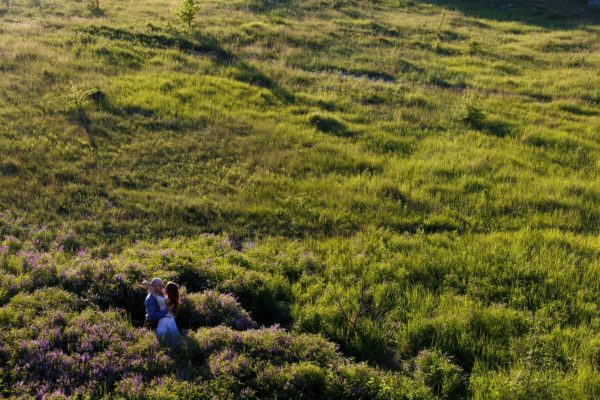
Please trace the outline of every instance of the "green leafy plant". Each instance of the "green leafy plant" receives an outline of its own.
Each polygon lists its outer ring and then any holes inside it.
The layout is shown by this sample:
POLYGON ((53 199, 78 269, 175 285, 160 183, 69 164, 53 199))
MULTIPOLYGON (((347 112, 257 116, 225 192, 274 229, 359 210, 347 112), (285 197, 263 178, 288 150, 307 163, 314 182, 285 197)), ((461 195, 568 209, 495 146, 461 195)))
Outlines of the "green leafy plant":
POLYGON ((196 16, 200 10, 200 5, 198 0, 183 0, 181 7, 178 13, 178 15, 184 24, 187 25, 188 33, 191 32, 192 24, 196 16))
POLYGON ((70 89, 69 93, 59 97, 58 100, 62 102, 63 107, 64 111, 69 112, 75 111, 80 112, 88 101, 91 95, 97 92, 97 89, 91 89, 87 90, 81 89, 72 81, 69 81, 70 89))
POLYGON ((416 369, 415 373, 416 377, 429 387, 438 398, 460 398, 464 396, 465 382, 463 372, 458 366, 454 365, 448 357, 435 350, 422 350, 415 359, 416 369))
MULTIPOLYGON (((70 91, 69 93, 59 97, 58 100, 62 103, 63 111, 69 115, 81 126, 82 126, 89 135, 91 121, 88 116, 86 109, 86 105, 95 94, 100 93, 98 89, 81 89, 72 81, 70 81, 70 91)), ((89 140, 93 140, 91 136, 89 140)))
POLYGON ((485 114, 481 100, 475 95, 471 93, 466 93, 461 100, 457 114, 457 119, 462 123, 474 129, 480 129, 484 125, 485 119, 485 114))

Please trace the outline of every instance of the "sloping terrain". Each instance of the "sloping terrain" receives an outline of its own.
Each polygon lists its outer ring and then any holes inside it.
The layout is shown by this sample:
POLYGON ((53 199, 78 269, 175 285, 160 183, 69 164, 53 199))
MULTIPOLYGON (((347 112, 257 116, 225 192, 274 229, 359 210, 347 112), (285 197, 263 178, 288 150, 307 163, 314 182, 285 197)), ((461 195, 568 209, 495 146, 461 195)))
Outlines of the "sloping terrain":
POLYGON ((205 0, 190 32, 177 16, 180 2, 163 0, 100 0, 100 9, 82 0, 11 0, 0 4, 0 268, 0 398, 80 396, 84 398, 363 398, 592 399, 600 397, 600 50, 600 14, 579 1, 499 2, 495 1, 205 0), (143 318, 141 280, 157 275, 182 283, 188 291, 179 323, 187 331, 182 343, 160 344, 140 326, 143 318))

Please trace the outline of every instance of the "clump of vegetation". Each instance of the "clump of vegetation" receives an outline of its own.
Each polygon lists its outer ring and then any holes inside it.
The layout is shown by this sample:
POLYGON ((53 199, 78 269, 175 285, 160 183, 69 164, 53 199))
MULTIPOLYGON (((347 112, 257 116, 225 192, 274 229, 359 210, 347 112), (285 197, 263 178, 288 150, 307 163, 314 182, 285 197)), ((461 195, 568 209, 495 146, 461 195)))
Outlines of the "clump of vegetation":
POLYGON ((87 131, 90 129, 90 120, 85 106, 90 102, 91 96, 99 91, 96 89, 81 89, 74 81, 69 81, 70 87, 69 93, 59 97, 58 100, 63 106, 63 111, 72 116, 75 121, 79 124, 87 131))
POLYGON ((481 52, 481 42, 472 38, 467 42, 467 53, 471 55, 475 55, 481 52))
POLYGON ((423 381, 426 386, 431 388, 433 392, 438 398, 451 399, 464 397, 466 394, 466 380, 463 371, 446 357, 435 351, 425 350, 418 354, 414 361, 416 369, 415 374, 418 379, 423 381))
POLYGON ((457 112, 457 117, 458 121, 474 129, 481 129, 484 125, 486 118, 483 109, 483 105, 480 99, 475 93, 468 92, 461 98, 457 112))
POLYGON ((197 328, 203 326, 212 326, 225 325, 238 330, 245 330, 254 326, 249 314, 242 307, 233 296, 219 293, 213 290, 209 290, 202 293, 196 293, 185 296, 179 309, 177 318, 180 326, 192 328, 197 328))
POLYGON ((8 391, 16 398, 54 393, 71 397, 77 393, 100 393, 112 390, 113 386, 126 375, 135 375, 144 380, 157 375, 167 373, 173 362, 160 347, 150 332, 132 328, 118 312, 103 312, 93 309, 81 310, 77 300, 73 295, 60 289, 39 289, 32 294, 18 294, 5 306, 0 309, 0 317, 4 327, 1 351, 12 354, 10 361, 1 368, 3 373, 11 371, 11 381, 2 383, 13 388, 8 391), (31 332, 24 337, 21 333, 24 326, 31 332))

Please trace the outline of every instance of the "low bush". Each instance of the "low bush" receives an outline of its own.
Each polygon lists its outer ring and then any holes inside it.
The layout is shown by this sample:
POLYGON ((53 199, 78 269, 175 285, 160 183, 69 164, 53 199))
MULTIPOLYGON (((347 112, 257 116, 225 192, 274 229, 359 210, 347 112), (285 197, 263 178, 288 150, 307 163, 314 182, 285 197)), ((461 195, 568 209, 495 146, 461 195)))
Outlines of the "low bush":
MULTIPOLYGON (((166 372, 173 363, 150 332, 133 328, 119 312, 104 312, 94 309, 87 309, 80 313, 71 308, 72 297, 53 289, 29 296, 26 302, 38 311, 37 315, 27 315, 27 327, 21 327, 17 324, 4 324, 5 330, 2 335, 2 349, 12 354, 8 362, 0 370, 0 375, 9 376, 10 381, 5 383, 13 387, 13 395, 20 398, 31 396, 40 398, 47 393, 70 396, 78 394, 99 395, 111 392, 116 383, 129 376, 137 376, 144 381, 166 372), (53 301, 45 302, 51 296, 53 301)), ((13 304, 22 304, 21 299, 13 304)), ((12 303, 3 308, 11 308, 12 303)))
POLYGON ((193 293, 183 296, 182 302, 178 311, 177 320, 179 326, 185 328, 192 329, 196 329, 203 326, 212 326, 225 325, 233 328, 237 330, 245 330, 253 327, 253 322, 249 314, 244 310, 236 299, 232 295, 219 293, 213 290, 209 290, 202 293, 193 293))
MULTIPOLYGON (((95 258, 89 253, 81 249, 75 254, 68 252, 63 245, 66 236, 76 243, 78 239, 70 233, 48 234, 41 229, 20 232, 19 237, 7 235, 0 246, 0 301, 0 305, 19 292, 58 286, 81 297, 84 301, 104 309, 112 307, 126 310, 135 325, 141 325, 145 316, 144 299, 148 292, 139 285, 143 280, 158 276, 166 281, 173 280, 192 291, 217 290, 223 293, 231 293, 258 323, 269 325, 276 322, 287 324, 290 320, 289 304, 291 300, 290 285, 286 278, 270 272, 252 270, 258 267, 249 263, 246 259, 234 255, 238 252, 222 242, 210 237, 202 237, 192 245, 179 248, 180 243, 171 243, 175 249, 147 248, 143 244, 125 253, 119 258, 95 258), (205 259, 205 254, 220 254, 219 258, 205 259), (42 241, 39 237, 51 236, 42 241)), ((246 318, 240 315, 239 327, 249 326, 246 318)))
POLYGON ((257 385, 262 390, 257 394, 266 396, 270 393, 279 392, 282 398, 295 399, 305 398, 314 399, 323 399, 327 398, 327 388, 328 390, 327 373, 320 367, 308 362, 289 364, 282 367, 268 366, 257 375, 257 385))
POLYGON ((47 288, 49 289, 38 290, 33 293, 20 293, 11 298, 10 302, 5 306, 0 309, 0 320, 3 326, 17 328, 29 326, 36 318, 56 312, 64 310, 76 310, 80 307, 80 303, 75 295, 59 288, 47 288))
POLYGON ((475 129, 479 129, 483 126, 485 119, 485 115, 481 101, 475 96, 471 94, 468 94, 463 97, 461 101, 460 106, 457 112, 457 117, 459 121, 475 129))
POLYGON ((343 357, 337 350, 337 346, 318 335, 292 334, 278 328, 265 329, 236 332, 228 327, 201 328, 188 336, 188 355, 195 365, 206 363, 210 375, 217 382, 213 388, 220 387, 223 393, 237 393, 241 398, 252 395, 261 398, 272 398, 351 399, 392 399, 431 398, 431 393, 415 381, 397 374, 387 373, 364 364, 356 364, 343 357))
POLYGON ((466 379, 461 368, 452 363, 449 358, 436 351, 430 351, 424 350, 418 355, 414 361, 416 368, 415 375, 417 380, 421 381, 428 387, 429 387, 436 397, 441 398, 447 398, 451 399, 464 397, 466 393, 466 379))
POLYGON ((318 335, 295 335, 275 326, 269 329, 251 330, 240 332, 224 327, 216 328, 202 328, 189 335, 193 345, 190 354, 193 359, 199 360, 206 359, 210 353, 229 347, 236 351, 250 353, 255 360, 267 360, 271 363, 280 364, 304 361, 309 361, 322 366, 327 365, 334 361, 338 355, 337 346, 318 335))

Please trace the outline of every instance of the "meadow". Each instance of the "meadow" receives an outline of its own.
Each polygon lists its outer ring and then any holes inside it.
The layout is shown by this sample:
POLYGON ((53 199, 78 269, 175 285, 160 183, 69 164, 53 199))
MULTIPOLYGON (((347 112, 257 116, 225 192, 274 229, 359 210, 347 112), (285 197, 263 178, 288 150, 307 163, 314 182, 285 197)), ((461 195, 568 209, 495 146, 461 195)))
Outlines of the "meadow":
POLYGON ((65 399, 598 399, 600 394, 600 13, 578 0, 542 0, 505 3, 491 0, 204 0, 190 28, 178 18, 179 0, 6 0, 0 3, 0 398, 65 399), (163 343, 143 328, 145 291, 138 284, 154 275, 183 284, 185 292, 178 323, 185 332, 182 341, 163 343))

